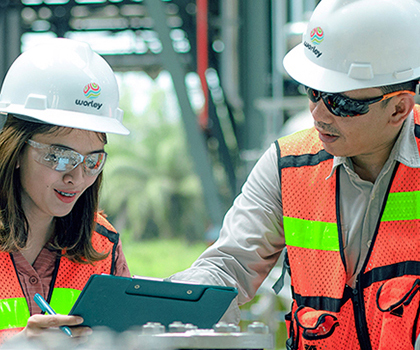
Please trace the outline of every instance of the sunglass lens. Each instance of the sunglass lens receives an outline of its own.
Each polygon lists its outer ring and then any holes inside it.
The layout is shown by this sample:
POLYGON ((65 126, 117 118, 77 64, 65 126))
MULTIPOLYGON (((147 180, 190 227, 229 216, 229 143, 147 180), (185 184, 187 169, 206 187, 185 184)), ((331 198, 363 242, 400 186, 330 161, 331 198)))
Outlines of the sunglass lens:
POLYGON ((307 87, 306 88, 306 92, 308 97, 312 102, 317 103, 319 100, 321 96, 320 92, 311 88, 307 87))
POLYGON ((102 170, 105 163, 106 157, 106 153, 102 152, 103 153, 95 153, 87 155, 84 161, 86 170, 90 175, 95 175, 99 173, 102 170))
POLYGON ((344 117, 353 117, 361 115, 368 113, 369 109, 369 104, 363 102, 348 98, 340 94, 326 94, 323 98, 325 103, 327 107, 334 115, 344 117))
POLYGON ((70 171, 75 167, 82 161, 80 155, 70 150, 66 150, 59 147, 51 146, 42 159, 41 163, 59 172, 70 171))

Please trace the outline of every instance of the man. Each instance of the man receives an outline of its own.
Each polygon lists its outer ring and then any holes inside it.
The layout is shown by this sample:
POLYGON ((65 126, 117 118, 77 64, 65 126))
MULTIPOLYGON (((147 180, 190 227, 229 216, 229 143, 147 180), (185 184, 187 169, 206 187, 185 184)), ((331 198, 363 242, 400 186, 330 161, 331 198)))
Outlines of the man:
MULTIPOLYGON (((314 128, 280 139, 264 154, 252 171, 240 194, 226 216, 218 241, 211 247, 187 270, 178 274, 173 278, 236 286, 239 292, 238 304, 248 302, 276 262, 283 248, 287 247, 287 262, 290 266, 293 301, 291 313, 286 317, 288 332, 287 349, 412 349, 419 336, 420 232, 418 209, 420 184, 420 107, 415 105, 414 96, 420 73, 420 3, 412 0, 322 0, 311 18, 302 42, 285 57, 284 66, 291 76, 306 87, 314 123, 314 128)), ((237 306, 230 314, 237 322, 239 315, 237 306)))

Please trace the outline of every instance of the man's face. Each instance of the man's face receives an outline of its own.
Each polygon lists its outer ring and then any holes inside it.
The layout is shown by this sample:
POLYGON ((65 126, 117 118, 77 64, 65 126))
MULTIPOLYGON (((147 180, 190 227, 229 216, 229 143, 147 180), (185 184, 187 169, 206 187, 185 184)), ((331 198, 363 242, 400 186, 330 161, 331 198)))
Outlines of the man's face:
MULTIPOLYGON (((320 139, 326 151, 335 156, 357 157, 358 156, 375 156, 375 154, 383 154, 384 151, 390 151, 394 143, 397 131, 395 127, 390 124, 391 115, 395 112, 395 105, 391 99, 385 107, 381 102, 369 105, 369 113, 354 117, 342 117, 333 115, 327 108, 322 99, 315 103, 310 101, 309 106, 311 112, 314 119, 315 128, 318 130, 320 139)), ((342 94, 354 99, 361 100, 381 96, 383 92, 378 88, 370 88, 345 92, 342 94)))

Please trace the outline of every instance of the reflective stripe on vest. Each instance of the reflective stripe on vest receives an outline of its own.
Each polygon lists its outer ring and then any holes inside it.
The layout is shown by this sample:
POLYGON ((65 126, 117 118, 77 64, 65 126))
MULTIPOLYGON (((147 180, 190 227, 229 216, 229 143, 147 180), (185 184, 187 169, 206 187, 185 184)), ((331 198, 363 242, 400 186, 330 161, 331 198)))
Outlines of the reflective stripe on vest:
POLYGON ((416 220, 420 219, 420 207, 407 205, 407 203, 420 203, 420 191, 416 191, 414 192, 390 193, 388 197, 387 204, 385 210, 381 219, 382 222, 391 221, 416 220))
MULTIPOLYGON (((309 129, 278 141, 279 171, 281 179, 285 237, 289 259, 294 300, 289 331, 294 336, 290 339, 291 349, 324 348, 339 349, 370 349, 411 348, 420 331, 419 318, 419 305, 420 293, 411 295, 397 310, 386 312, 379 310, 376 304, 377 297, 388 299, 399 294, 382 288, 389 281, 408 289, 417 284, 420 276, 420 215, 417 203, 420 203, 420 169, 410 168, 401 164, 397 166, 377 229, 362 273, 358 278, 358 286, 354 291, 346 286, 346 275, 342 239, 337 217, 339 213, 336 174, 326 180, 332 168, 332 159, 322 149, 316 130, 309 129), (321 336, 316 340, 309 335, 305 338, 300 317, 306 320, 321 314, 317 310, 324 310, 323 317, 335 317, 339 322, 331 336, 321 336)), ((419 106, 415 107, 414 114, 416 129, 416 139, 420 150, 419 106)))
MULTIPOLYGON (((56 274, 55 283, 52 292, 50 303, 53 308, 57 313, 64 314, 68 314, 86 282, 92 274, 110 273, 113 272, 115 257, 115 251, 119 238, 115 230, 106 219, 99 215, 94 218, 97 223, 96 232, 93 233, 92 240, 93 247, 100 252, 110 252, 107 258, 98 262, 93 265, 75 263, 64 257, 60 258, 60 265, 56 274)), ((24 328, 30 315, 27 303, 18 279, 12 260, 11 255, 7 253, 0 253, 0 263, 2 267, 0 271, 0 280, 5 282, 0 283, 0 345, 10 335, 14 334, 24 328)))
POLYGON ((25 327, 28 319, 30 315, 26 301, 24 297, 18 298, 12 298, 0 300, 0 315, 1 313, 0 322, 0 329, 21 328, 25 327))
POLYGON ((59 314, 67 315, 70 311, 77 299, 81 292, 81 290, 66 288, 54 288, 50 304, 53 309, 59 314))
POLYGON ((290 246, 319 250, 335 251, 339 251, 339 245, 337 224, 333 223, 327 223, 288 217, 284 217, 283 219, 285 231, 285 238, 289 247, 290 246))
MULTIPOLYGON (((29 311, 13 264, 10 254, 6 253, 0 253, 0 264, 2 268, 0 271, 0 279, 3 283, 0 283, 0 330, 13 328, 20 330, 26 326, 27 319, 29 318, 29 311)), ((3 332, 0 332, 0 343, 8 337, 2 335, 3 332)))

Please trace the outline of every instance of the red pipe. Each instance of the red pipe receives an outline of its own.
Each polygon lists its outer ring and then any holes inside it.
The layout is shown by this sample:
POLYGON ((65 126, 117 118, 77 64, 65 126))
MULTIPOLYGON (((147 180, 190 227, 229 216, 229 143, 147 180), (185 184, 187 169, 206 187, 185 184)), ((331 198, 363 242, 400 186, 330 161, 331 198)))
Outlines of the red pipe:
POLYGON ((196 0, 197 9, 196 18, 196 32, 197 54, 197 74, 199 75, 204 96, 205 102, 202 110, 199 116, 199 123, 202 128, 207 128, 208 124, 208 88, 206 80, 205 73, 208 68, 208 0, 196 0))

